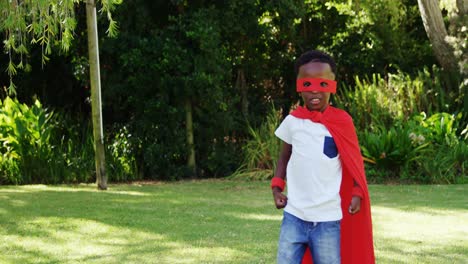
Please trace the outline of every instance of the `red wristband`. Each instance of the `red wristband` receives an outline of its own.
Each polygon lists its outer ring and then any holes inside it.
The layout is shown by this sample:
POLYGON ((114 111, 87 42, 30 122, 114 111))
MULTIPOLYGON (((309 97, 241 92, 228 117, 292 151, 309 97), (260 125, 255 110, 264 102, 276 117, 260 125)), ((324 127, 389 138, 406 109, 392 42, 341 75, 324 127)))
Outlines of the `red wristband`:
POLYGON ((283 191, 285 187, 286 183, 282 178, 278 177, 273 177, 271 181, 271 188, 277 187, 280 188, 281 191, 283 191))

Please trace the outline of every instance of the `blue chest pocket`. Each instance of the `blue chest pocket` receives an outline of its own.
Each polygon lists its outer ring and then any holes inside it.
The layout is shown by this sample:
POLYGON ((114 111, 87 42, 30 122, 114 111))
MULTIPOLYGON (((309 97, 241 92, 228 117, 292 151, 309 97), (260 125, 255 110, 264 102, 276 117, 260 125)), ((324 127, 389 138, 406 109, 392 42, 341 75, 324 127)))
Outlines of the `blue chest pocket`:
POLYGON ((323 152, 326 156, 330 158, 334 158, 338 155, 338 151, 334 140, 332 137, 326 136, 325 137, 323 152))

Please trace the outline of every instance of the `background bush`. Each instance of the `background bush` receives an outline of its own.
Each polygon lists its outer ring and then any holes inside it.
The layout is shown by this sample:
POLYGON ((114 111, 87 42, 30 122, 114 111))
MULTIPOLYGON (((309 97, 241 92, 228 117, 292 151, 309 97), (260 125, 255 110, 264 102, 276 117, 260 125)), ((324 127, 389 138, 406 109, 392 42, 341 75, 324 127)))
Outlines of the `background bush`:
MULTIPOLYGON (((17 99, 5 98, 0 105, 0 184, 7 184, 46 183, 46 184, 91 182, 95 180, 94 146, 90 122, 76 123, 76 120, 62 114, 57 114, 43 107, 37 99, 32 106, 19 103, 17 99)), ((140 179, 132 149, 135 143, 124 126, 114 137, 107 140, 108 146, 107 164, 110 169, 111 181, 127 181, 140 179)))
POLYGON ((273 107, 271 107, 270 111, 262 124, 257 128, 250 126, 248 127, 251 138, 243 145, 243 155, 244 159, 241 166, 231 177, 248 179, 263 180, 271 178, 274 174, 281 147, 281 140, 274 135, 275 130, 277 129, 280 123, 280 112, 273 107))
MULTIPOLYGON (((194 177, 191 169, 186 166, 189 149, 186 142, 185 119, 187 101, 192 107, 198 177, 226 177, 241 168, 254 170, 264 179, 274 169, 276 145, 271 133, 276 121, 270 119, 271 105, 284 117, 300 99, 295 90, 294 60, 307 49, 320 49, 328 52, 337 60, 340 89, 333 103, 350 112, 354 119, 365 154, 373 163, 367 163, 370 178, 376 180, 415 180, 425 182, 464 182, 466 137, 461 134, 468 119, 463 107, 466 86, 456 78, 444 75, 437 66, 415 1, 398 0, 328 1, 259 1, 255 0, 193 1, 134 0, 124 1, 113 13, 119 24, 119 36, 114 39, 102 37, 100 47, 104 121, 108 171, 110 181, 153 180, 174 180, 194 177), (450 131, 437 132, 431 120, 439 122, 438 114, 451 116, 450 131), (427 156, 454 149, 442 159, 431 162, 427 156), (438 161, 453 165, 446 169, 436 169, 438 161), (424 143, 414 143, 424 135, 424 143), (392 166, 398 166, 394 171, 388 170, 392 166)), ((78 24, 69 53, 54 53, 46 65, 41 65, 41 47, 33 47, 28 57, 24 58, 28 71, 19 72, 14 81, 17 87, 17 104, 33 109, 37 98, 42 103, 41 110, 22 110, 31 117, 17 116, 18 122, 29 129, 27 133, 16 131, 16 123, 3 124, 2 133, 22 142, 13 148, 12 141, 1 146, 2 160, 0 167, 1 183, 60 182, 94 182, 94 163, 90 116, 85 9, 80 6, 76 10, 78 24)), ((0 71, 0 97, 5 101, 10 79, 6 72, 0 71)), ((8 65, 9 57, 0 54, 0 65, 8 65)), ((104 36, 106 26, 100 25, 100 36, 104 36)))
MULTIPOLYGON (((466 168, 468 164, 468 147, 466 134, 468 126, 463 121, 463 113, 453 114, 438 111, 447 107, 444 103, 449 98, 437 98, 445 95, 440 93, 436 96, 425 96, 426 87, 422 84, 427 83, 429 78, 436 83, 438 77, 430 76, 426 72, 413 78, 404 73, 392 74, 383 78, 377 75, 362 82, 358 77, 354 87, 342 85, 340 92, 334 99, 336 105, 350 112, 353 117, 365 162, 368 180, 372 182, 401 182, 424 183, 468 183, 468 178, 466 168)), ((244 154, 245 160, 242 168, 233 176, 247 178, 264 179, 273 176, 273 169, 279 152, 280 142, 274 135, 274 131, 279 124, 278 112, 272 109, 264 123, 256 129, 250 128, 252 137, 244 146, 244 154)))
POLYGON ((53 129, 56 124, 56 120, 52 111, 49 112, 42 108, 40 102, 36 100, 34 104, 30 107, 8 97, 0 103, 0 148, 2 169, 2 181, 10 183, 27 183, 52 182, 56 181, 58 176, 56 172, 47 169, 49 164, 56 162, 54 155, 55 149, 50 143, 53 137, 53 129))
POLYGON ((362 81, 357 77, 355 87, 342 87, 343 91, 338 94, 335 99, 336 104, 348 111, 353 116, 361 146, 363 156, 367 159, 366 165, 369 179, 376 182, 391 181, 405 181, 429 183, 453 183, 468 182, 468 178, 465 170, 467 157, 466 131, 467 127, 465 113, 447 103, 455 99, 442 91, 439 71, 435 68, 431 75, 427 69, 413 77, 404 73, 390 74, 385 79, 375 75, 371 80, 362 81), (453 111, 448 113, 442 111, 453 111))

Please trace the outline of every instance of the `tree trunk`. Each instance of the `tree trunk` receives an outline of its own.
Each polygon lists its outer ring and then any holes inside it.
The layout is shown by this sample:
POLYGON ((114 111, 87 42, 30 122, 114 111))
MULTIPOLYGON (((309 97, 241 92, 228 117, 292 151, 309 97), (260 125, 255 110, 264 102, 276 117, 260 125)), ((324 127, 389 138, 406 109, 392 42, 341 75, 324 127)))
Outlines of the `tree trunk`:
POLYGON ((196 176, 196 168, 195 149, 194 138, 193 123, 193 119, 192 117, 193 113, 192 108, 192 104, 189 98, 187 98, 185 102, 186 118, 186 128, 187 144, 189 149, 189 153, 187 162, 187 166, 191 169, 193 176, 196 176))
MULTIPOLYGON (((456 0, 456 4, 458 11, 457 15, 458 15, 461 21, 460 25, 466 25, 467 18, 466 17, 468 13, 468 4, 466 0, 456 0)), ((468 61, 468 55, 465 51, 465 53, 462 53, 460 66, 461 68, 462 77, 462 81, 467 78, 468 74, 468 67, 466 66, 468 61)), ((464 93, 464 112, 468 114, 468 85, 464 84, 461 92, 464 93)), ((464 120, 468 121, 468 118, 465 114, 464 119, 464 120)))
POLYGON ((433 50, 436 58, 440 64, 447 72, 454 73, 458 73, 458 67, 457 60, 453 52, 452 46, 445 40, 448 35, 444 23, 441 11, 439 7, 439 1, 435 0, 418 0, 418 4, 425 30, 432 45, 433 50))
POLYGON ((93 132, 95 152, 96 180, 98 189, 103 190, 107 190, 107 179, 105 167, 104 135, 103 130, 102 117, 101 94, 99 59, 98 34, 97 29, 96 6, 95 0, 87 0, 86 7, 86 13, 88 37, 88 44, 89 56, 90 72, 91 94, 92 119, 93 125, 93 132))
POLYGON ((467 9, 468 7, 466 1, 467 0, 456 0, 456 5, 458 10, 458 14, 461 15, 465 15, 467 13, 467 9))
POLYGON ((244 70, 242 69, 238 69, 236 81, 236 88, 240 90, 241 100, 241 111, 244 117, 248 120, 248 105, 247 88, 247 84, 245 78, 244 70))

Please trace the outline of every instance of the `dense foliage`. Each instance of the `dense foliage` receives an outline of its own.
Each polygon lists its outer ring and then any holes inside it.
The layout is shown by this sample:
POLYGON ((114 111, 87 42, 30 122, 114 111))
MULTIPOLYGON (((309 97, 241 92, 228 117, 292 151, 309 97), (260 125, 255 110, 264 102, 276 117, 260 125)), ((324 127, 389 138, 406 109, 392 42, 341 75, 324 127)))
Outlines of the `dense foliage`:
MULTIPOLYGON (((68 51, 74 38, 73 33, 77 23, 74 12, 75 6, 80 0, 25 0, 21 1, 0 1, 0 18, 2 22, 0 24, 0 31, 5 33, 4 47, 9 60, 7 70, 10 77, 10 81, 8 89, 8 94, 16 94, 16 88, 11 78, 20 70, 31 71, 31 66, 30 61, 28 57, 31 44, 37 44, 41 50, 41 62, 43 65, 48 61, 51 54, 53 46, 59 44, 64 51, 68 51)), ((111 36, 115 36, 117 32, 117 25, 115 20, 113 20, 111 12, 122 0, 101 0, 101 12, 105 13, 109 22, 107 33, 111 36)))
MULTIPOLYGON (((262 1, 254 0, 226 1, 136 0, 125 1, 114 10, 113 17, 119 22, 119 33, 116 39, 101 38, 101 53, 103 105, 107 139, 109 176, 110 181, 122 181, 146 179, 179 179, 193 176, 186 165, 189 148, 186 139, 186 104, 190 102, 194 122, 195 146, 199 177, 223 177, 231 174, 239 168, 266 169, 271 173, 276 140, 267 138, 263 133, 270 133, 271 125, 263 124, 273 104, 284 116, 299 99, 294 88, 293 59, 308 49, 320 49, 331 53, 338 62, 340 92, 333 102, 351 113, 358 129, 364 155, 374 163, 368 163, 370 175, 375 178, 407 179, 428 182, 458 182, 459 175, 466 175, 466 136, 462 135, 467 119, 463 110, 463 88, 453 85, 437 68, 415 1, 399 0, 332 1, 312 0, 262 1), (259 164, 253 166, 249 146, 255 150, 266 150, 267 159, 257 156, 259 164), (450 120, 450 133, 434 131, 442 117, 444 126, 450 120), (427 141, 416 144, 411 135, 423 136, 427 141), (440 165, 429 158, 441 154, 440 165), (436 168, 444 178, 433 179, 436 168)), ((14 80, 19 101, 37 107, 50 117, 45 124, 51 135, 44 144, 51 149, 42 150, 29 135, 24 144, 35 154, 15 155, 7 143, 0 149, 4 160, 0 168, 0 183, 93 181, 92 137, 89 127, 89 92, 84 9, 82 5, 76 8, 77 24, 69 52, 49 56, 50 62, 41 66, 42 49, 33 46, 27 58, 33 70, 19 73, 14 80), (48 108, 39 108, 36 98, 48 108)), ((3 108, 7 103, 27 107, 17 101, 5 97, 10 78, 2 71, 0 81, 3 108)), ((0 132, 4 143, 6 136, 17 136, 6 128, 0 132)), ((8 65, 10 58, 2 55, 0 65, 8 65)), ((101 36, 105 36, 106 22, 103 18, 101 36)))

